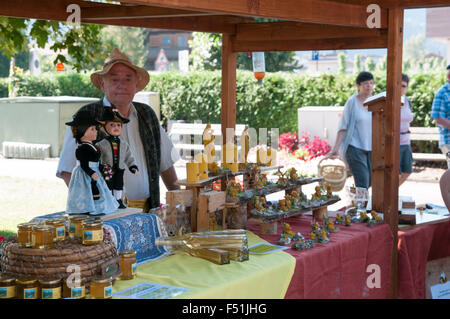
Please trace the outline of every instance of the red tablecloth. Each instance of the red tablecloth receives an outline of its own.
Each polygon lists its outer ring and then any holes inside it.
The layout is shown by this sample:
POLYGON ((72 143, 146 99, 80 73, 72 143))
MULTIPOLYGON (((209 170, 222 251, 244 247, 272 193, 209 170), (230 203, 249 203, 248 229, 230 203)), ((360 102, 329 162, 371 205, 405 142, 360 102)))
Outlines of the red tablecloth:
POLYGON ((398 232, 398 294, 400 298, 425 298, 426 294, 425 280, 426 278, 426 267, 427 261, 446 257, 450 255, 450 221, 440 223, 420 226, 415 226, 414 228, 398 232))
MULTIPOLYGON (((284 250, 296 258, 296 265, 294 274, 287 292, 285 298, 312 298, 316 299, 323 298, 389 298, 390 290, 390 272, 392 259, 391 255, 393 239, 389 226, 385 224, 369 227, 365 224, 353 224, 349 226, 339 225, 339 231, 330 234, 330 242, 326 244, 317 244, 314 248, 303 251, 298 251, 291 249, 284 250), (372 264, 380 266, 380 288, 369 288, 367 284, 368 277, 372 275, 373 271, 367 273, 367 267, 372 264)), ((289 218, 285 220, 294 232, 299 232, 308 240, 311 229, 311 222, 312 216, 302 216, 289 218)), ((264 239, 273 244, 277 243, 281 229, 281 223, 278 224, 278 235, 262 235, 259 231, 259 223, 249 221, 248 229, 254 232, 264 239)))

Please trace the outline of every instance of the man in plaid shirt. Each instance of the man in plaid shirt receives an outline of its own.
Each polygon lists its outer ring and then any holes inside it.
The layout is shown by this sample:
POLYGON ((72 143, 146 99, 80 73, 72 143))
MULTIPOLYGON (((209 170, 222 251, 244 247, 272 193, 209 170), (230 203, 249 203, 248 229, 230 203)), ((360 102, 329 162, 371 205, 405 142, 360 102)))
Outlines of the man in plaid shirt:
POLYGON ((438 124, 440 135, 439 146, 443 154, 447 154, 450 150, 450 63, 447 68, 447 83, 442 86, 436 93, 433 101, 431 114, 431 118, 435 119, 436 123, 438 124))

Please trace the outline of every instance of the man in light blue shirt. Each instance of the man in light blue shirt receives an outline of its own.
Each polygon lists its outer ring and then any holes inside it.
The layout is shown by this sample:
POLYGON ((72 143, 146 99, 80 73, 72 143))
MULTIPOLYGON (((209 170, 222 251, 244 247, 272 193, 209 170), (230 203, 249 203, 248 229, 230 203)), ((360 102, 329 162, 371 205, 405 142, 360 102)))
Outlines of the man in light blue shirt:
POLYGON ((435 119, 437 126, 438 124, 440 135, 439 146, 443 154, 447 154, 450 150, 450 63, 447 67, 447 83, 442 86, 436 93, 433 101, 431 114, 431 118, 435 119))

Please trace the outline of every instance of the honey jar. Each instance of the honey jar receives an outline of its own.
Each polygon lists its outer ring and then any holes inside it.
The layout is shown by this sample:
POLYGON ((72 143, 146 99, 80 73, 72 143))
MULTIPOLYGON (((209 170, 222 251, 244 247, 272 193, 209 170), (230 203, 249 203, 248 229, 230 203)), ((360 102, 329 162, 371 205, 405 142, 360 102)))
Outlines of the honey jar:
POLYGON ((18 229, 18 233, 17 233, 19 245, 23 247, 31 247, 33 246, 32 239, 32 230, 34 225, 37 225, 33 223, 22 223, 17 225, 18 229))
POLYGON ((86 218, 87 220, 88 216, 82 215, 74 215, 69 217, 69 234, 70 238, 82 238, 82 223, 86 218))
POLYGON ((15 298, 16 294, 16 281, 15 277, 5 274, 0 274, 0 299, 6 299, 15 298))
POLYGON ((112 297, 112 278, 110 277, 104 278, 98 277, 100 278, 94 278, 90 283, 90 294, 92 298, 99 299, 108 299, 112 297))
POLYGON ((21 299, 38 299, 38 293, 39 287, 38 280, 34 278, 28 277, 22 277, 24 278, 20 278, 16 279, 16 298, 21 299))
POLYGON ((130 280, 135 278, 136 276, 136 252, 133 250, 119 250, 118 255, 119 253, 120 259, 120 268, 122 273, 119 278, 121 280, 130 280))
POLYGON ((54 232, 53 236, 54 242, 56 242, 64 240, 66 236, 65 227, 65 220, 61 218, 50 218, 45 221, 45 224, 54 227, 54 232))
POLYGON ((41 299, 60 299, 62 296, 62 286, 61 281, 62 280, 53 278, 54 279, 47 279, 39 280, 40 291, 40 295, 39 293, 41 299))
POLYGON ((48 249, 53 247, 53 238, 54 228, 53 226, 45 225, 35 225, 34 227, 33 225, 32 237, 32 241, 33 245, 32 248, 37 249, 48 249))
POLYGON ((82 233, 83 235, 82 240, 82 244, 85 245, 94 245, 101 244, 103 241, 103 223, 101 220, 93 219, 88 219, 83 221, 82 226, 82 233))
POLYGON ((85 287, 86 279, 82 278, 81 278, 79 282, 69 280, 65 279, 63 285, 63 297, 66 298, 80 299, 85 298, 85 287))

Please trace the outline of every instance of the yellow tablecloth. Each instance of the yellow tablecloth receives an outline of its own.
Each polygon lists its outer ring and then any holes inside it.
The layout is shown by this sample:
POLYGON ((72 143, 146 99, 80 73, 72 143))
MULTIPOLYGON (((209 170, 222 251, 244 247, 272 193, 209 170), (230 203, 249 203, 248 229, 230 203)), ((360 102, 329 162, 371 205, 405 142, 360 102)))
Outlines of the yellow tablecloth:
MULTIPOLYGON (((113 287, 113 293, 118 292, 144 282, 187 288, 191 289, 175 297, 182 299, 255 299, 266 298, 271 299, 284 298, 295 268, 295 258, 283 251, 262 255, 250 255, 250 260, 243 262, 236 262, 232 260, 230 264, 218 265, 208 261, 183 254, 177 254, 144 264, 138 265, 136 278, 128 281, 116 281, 113 287)), ((249 246, 261 242, 266 242, 251 232, 247 230, 249 246)))

